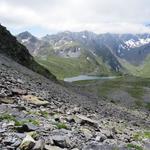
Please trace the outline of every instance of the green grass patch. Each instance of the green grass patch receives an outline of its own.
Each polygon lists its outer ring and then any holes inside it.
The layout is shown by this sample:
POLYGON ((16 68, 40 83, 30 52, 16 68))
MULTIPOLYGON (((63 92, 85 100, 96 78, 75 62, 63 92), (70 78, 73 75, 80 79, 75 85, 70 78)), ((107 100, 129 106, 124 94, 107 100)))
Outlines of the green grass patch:
POLYGON ((91 73, 95 71, 95 68, 97 71, 93 74, 98 75, 103 74, 108 75, 110 74, 110 70, 109 70, 107 65, 104 64, 101 60, 101 58, 95 58, 91 56, 90 59, 88 59, 86 58, 90 56, 88 55, 87 57, 85 53, 85 55, 81 55, 80 57, 76 58, 66 58, 53 56, 49 56, 49 57, 45 59, 39 58, 35 58, 37 62, 44 66, 46 68, 51 72, 58 78, 56 79, 62 80, 67 77, 71 77, 76 76, 83 74, 91 73))
POLYGON ((20 125, 22 125, 26 123, 32 123, 34 125, 40 125, 40 124, 39 120, 35 119, 28 119, 20 121, 20 125))
POLYGON ((135 65, 128 63, 130 62, 124 61, 122 63, 121 59, 120 61, 122 65, 123 66, 127 69, 126 70, 130 71, 128 72, 135 76, 146 78, 150 78, 150 66, 149 68, 150 64, 150 55, 148 56, 147 57, 144 61, 144 63, 140 64, 142 65, 136 66, 135 65))
POLYGON ((44 116, 42 117, 48 118, 48 114, 49 115, 47 111, 40 111, 41 116, 44 116))
POLYGON ((10 114, 4 113, 2 115, 1 113, 0 120, 1 121, 6 120, 10 121, 14 121, 15 119, 15 117, 10 114))
POLYGON ((133 139, 137 141, 141 141, 142 139, 146 138, 150 139, 150 131, 146 131, 142 132, 138 132, 133 135, 133 139))
POLYGON ((67 129, 68 128, 66 124, 64 123, 57 123, 54 125, 56 125, 58 129, 67 129))
POLYGON ((103 83, 99 85, 98 88, 99 93, 97 93, 101 96, 107 96, 109 92, 110 93, 112 91, 116 90, 117 89, 121 88, 122 84, 121 85, 122 81, 123 83, 122 78, 118 78, 118 79, 109 80, 102 82, 103 83))
MULTIPOLYGON (((132 97, 131 100, 134 100, 131 103, 133 107, 132 108, 138 109, 143 108, 149 110, 150 110, 150 103, 144 101, 144 96, 146 93, 146 88, 150 88, 150 79, 144 78, 135 77, 131 76, 123 76, 115 79, 109 80, 99 80, 93 81, 95 80, 89 81, 84 81, 74 82, 75 85, 79 86, 80 91, 83 91, 88 93, 92 93, 96 95, 96 96, 103 97, 110 102, 118 104, 119 103, 121 104, 122 102, 119 96, 117 100, 117 91, 118 93, 121 91, 128 93, 130 97, 131 96, 132 97), (114 91, 116 95, 114 100, 112 97, 110 97, 113 93, 114 91)), ((130 104, 130 101, 129 102, 130 104)))
POLYGON ((26 123, 32 123, 34 125, 39 125, 40 123, 38 120, 34 119, 33 119, 19 120, 19 122, 16 118, 16 117, 10 114, 4 113, 5 114, 1 114, 0 119, 0 121, 6 120, 9 121, 14 121, 15 122, 15 126, 21 126, 26 123))
POLYGON ((129 150, 133 149, 136 150, 142 150, 144 149, 140 146, 132 144, 128 144, 127 147, 129 150))
POLYGON ((3 113, 2 115, 1 113, 0 120, 1 121, 5 120, 10 121, 14 121, 16 126, 20 126, 21 122, 16 119, 13 115, 5 113, 3 113))
POLYGON ((148 102, 145 104, 145 108, 147 108, 150 112, 150 102, 148 102))

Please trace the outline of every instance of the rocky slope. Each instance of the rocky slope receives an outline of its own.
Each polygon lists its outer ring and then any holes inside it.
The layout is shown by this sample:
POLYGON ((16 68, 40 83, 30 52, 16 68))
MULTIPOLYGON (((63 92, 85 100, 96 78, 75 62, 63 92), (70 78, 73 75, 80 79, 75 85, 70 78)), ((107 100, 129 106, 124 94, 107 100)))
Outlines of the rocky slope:
POLYGON ((13 37, 7 29, 1 25, 0 26, 0 53, 5 55, 9 57, 19 63, 43 75, 47 77, 55 80, 55 76, 53 75, 47 70, 38 64, 34 59, 29 53, 27 49, 17 41, 15 37, 13 37))
POLYGON ((149 112, 140 111, 127 109, 127 108, 118 106, 111 103, 107 103, 101 99, 92 99, 75 93, 51 81, 12 61, 4 56, 0 55, 0 144, 0 148, 4 150, 11 149, 31 149, 35 150, 39 149, 52 150, 57 149, 59 150, 64 149, 69 150, 73 149, 76 150, 80 149, 87 150, 112 150, 117 148, 121 150, 134 149, 141 149, 148 150, 150 145, 149 136, 149 128, 150 120, 149 112))

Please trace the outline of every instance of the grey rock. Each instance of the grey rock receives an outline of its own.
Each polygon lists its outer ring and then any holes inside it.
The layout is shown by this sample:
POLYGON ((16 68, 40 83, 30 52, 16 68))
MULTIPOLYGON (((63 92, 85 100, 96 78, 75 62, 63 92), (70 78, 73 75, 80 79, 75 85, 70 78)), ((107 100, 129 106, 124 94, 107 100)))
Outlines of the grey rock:
POLYGON ((144 139, 142 140, 143 144, 144 150, 149 150, 150 148, 150 139, 144 139))
POLYGON ((81 115, 77 115, 78 120, 79 118, 79 122, 82 126, 83 125, 87 124, 96 128, 99 128, 99 125, 97 121, 91 119, 86 117, 86 116, 81 115))
POLYGON ((71 143, 69 139, 67 137, 59 135, 55 135, 57 136, 53 136, 52 139, 55 145, 61 147, 62 148, 66 148, 70 147, 70 143, 71 143))
POLYGON ((11 98, 6 97, 4 98, 0 98, 0 103, 11 104, 12 104, 16 101, 15 100, 11 98))
POLYGON ((45 150, 64 150, 61 148, 56 146, 46 145, 45 146, 45 150))
POLYGON ((26 95, 27 94, 27 90, 25 90, 17 88, 13 88, 12 90, 11 88, 12 94, 16 95, 14 94, 21 95, 26 95))
POLYGON ((94 144, 90 144, 84 147, 82 150, 116 150, 114 149, 121 150, 127 150, 127 148, 123 147, 113 146, 105 144, 100 144, 92 143, 94 144))
POLYGON ((11 146, 16 148, 17 146, 18 148, 21 143, 21 140, 16 139, 18 140, 14 141, 16 142, 11 145, 11 146))
POLYGON ((84 135, 86 138, 87 139, 91 139, 93 136, 92 132, 88 129, 86 128, 80 128, 80 130, 84 135))
POLYGON ((98 133, 95 139, 97 142, 102 142, 108 138, 103 134, 101 133, 98 133))
POLYGON ((10 145, 15 143, 16 140, 17 139, 12 136, 7 136, 9 137, 5 137, 7 138, 3 140, 3 143, 6 145, 10 145))
POLYGON ((35 146, 35 142, 33 138, 29 135, 26 135, 26 136, 23 140, 20 146, 18 147, 22 150, 30 150, 35 146))
POLYGON ((41 140, 36 141, 35 146, 34 145, 33 150, 44 150, 45 145, 45 141, 43 139, 39 139, 41 140))
POLYGON ((0 129, 0 133, 2 133, 6 132, 6 129, 0 129))
POLYGON ((66 118, 67 122, 72 123, 76 122, 75 121, 74 117, 73 116, 69 116, 66 118))
POLYGON ((16 128, 18 132, 22 133, 27 132, 34 131, 38 129, 38 127, 30 123, 26 123, 21 126, 16 128))

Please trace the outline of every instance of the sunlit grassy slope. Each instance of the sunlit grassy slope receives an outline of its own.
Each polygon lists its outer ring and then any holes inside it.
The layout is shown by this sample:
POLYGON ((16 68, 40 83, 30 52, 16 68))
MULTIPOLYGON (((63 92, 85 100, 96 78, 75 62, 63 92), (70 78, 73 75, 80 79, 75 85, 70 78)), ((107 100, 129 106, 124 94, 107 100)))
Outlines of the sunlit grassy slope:
POLYGON ((36 61, 45 67, 53 73, 57 78, 61 80, 65 78, 66 77, 70 77, 82 74, 102 75, 110 75, 111 73, 107 65, 102 62, 101 58, 94 58, 90 57, 88 60, 86 55, 83 55, 78 58, 65 58, 54 56, 49 56, 48 58, 44 59, 40 58, 36 58, 36 61))
POLYGON ((143 77, 148 78, 150 78, 150 56, 148 56, 143 63, 144 64, 138 65, 140 66, 135 66, 125 61, 120 61, 122 65, 126 68, 126 71, 127 69, 129 73, 135 76, 143 77))
POLYGON ((109 80, 105 80, 79 81, 73 83, 78 86, 79 84, 79 90, 82 91, 83 91, 88 94, 89 93, 93 93, 91 94, 95 95, 99 97, 102 97, 111 102, 117 104, 121 104, 122 106, 126 106, 130 108, 143 108, 147 110, 150 110, 150 100, 145 97, 148 97, 149 96, 150 86, 150 79, 137 77, 129 76, 123 76, 115 79, 109 80))

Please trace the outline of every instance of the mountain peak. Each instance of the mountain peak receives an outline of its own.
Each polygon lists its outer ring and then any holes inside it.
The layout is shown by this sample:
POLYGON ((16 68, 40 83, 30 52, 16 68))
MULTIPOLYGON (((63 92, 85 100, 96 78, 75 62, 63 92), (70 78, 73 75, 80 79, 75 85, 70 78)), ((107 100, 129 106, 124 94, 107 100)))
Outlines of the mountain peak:
POLYGON ((25 31, 21 33, 20 34, 32 35, 29 31, 25 31))
POLYGON ((37 38, 30 33, 31 32, 25 31, 21 33, 16 36, 22 39, 35 38, 37 38))

